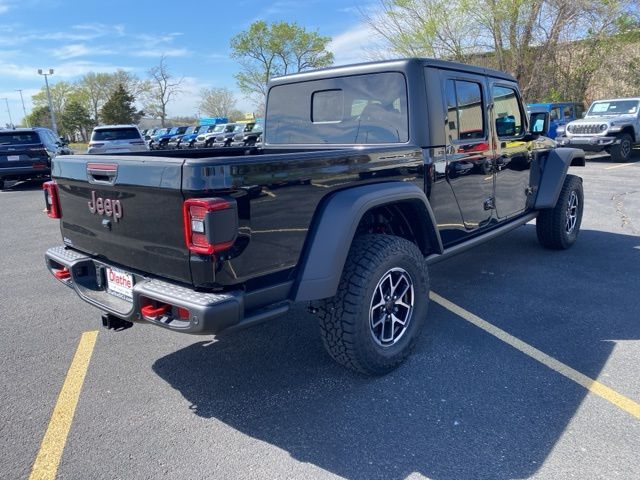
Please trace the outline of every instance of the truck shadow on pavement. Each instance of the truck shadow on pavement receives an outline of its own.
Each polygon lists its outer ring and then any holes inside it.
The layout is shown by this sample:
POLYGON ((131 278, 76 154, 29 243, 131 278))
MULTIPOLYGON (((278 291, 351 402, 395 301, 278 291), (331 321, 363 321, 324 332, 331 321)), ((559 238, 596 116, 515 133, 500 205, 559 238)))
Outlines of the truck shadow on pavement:
MULTIPOLYGON (((315 318, 298 305, 285 318, 211 342, 198 342, 154 362, 153 370, 189 401, 194 415, 216 419, 245 434, 285 450, 294 458, 350 479, 402 479, 416 471, 432 479, 525 478, 537 472, 583 401, 586 390, 431 302, 432 327, 422 335, 415 352, 404 366, 384 378, 366 378, 337 367, 323 351, 315 318)), ((589 376, 596 379, 619 339, 640 339, 639 296, 629 293, 639 291, 640 237, 583 230, 574 248, 564 252, 547 251, 538 246, 531 225, 431 268, 432 290, 589 376)), ((624 394, 624 390, 609 377, 606 382, 624 394)), ((616 408, 603 401, 602 409, 616 408)))

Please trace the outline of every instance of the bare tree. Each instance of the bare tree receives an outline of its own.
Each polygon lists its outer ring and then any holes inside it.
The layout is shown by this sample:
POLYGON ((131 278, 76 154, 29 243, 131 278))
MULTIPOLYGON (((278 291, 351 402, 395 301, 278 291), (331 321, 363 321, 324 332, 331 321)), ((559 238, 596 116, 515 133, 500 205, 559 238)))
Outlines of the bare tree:
POLYGON ((181 91, 181 87, 184 77, 177 78, 172 75, 167 65, 165 56, 163 55, 160 60, 159 64, 149 69, 148 74, 150 78, 145 84, 144 91, 145 102, 144 107, 144 112, 155 118, 159 118, 164 128, 167 116, 167 106, 181 91))
POLYGON ((638 0, 380 0, 377 8, 362 11, 363 20, 378 34, 390 56, 430 56, 466 62, 508 71, 516 77, 526 98, 533 100, 552 99, 559 96, 567 100, 583 100, 587 88, 604 59, 618 44, 621 27, 629 17, 638 18, 638 0))
POLYGON ((199 105, 200 111, 209 116, 216 117, 230 117, 232 112, 235 108, 237 102, 232 92, 226 88, 203 88, 200 93, 201 97, 201 100, 199 105))

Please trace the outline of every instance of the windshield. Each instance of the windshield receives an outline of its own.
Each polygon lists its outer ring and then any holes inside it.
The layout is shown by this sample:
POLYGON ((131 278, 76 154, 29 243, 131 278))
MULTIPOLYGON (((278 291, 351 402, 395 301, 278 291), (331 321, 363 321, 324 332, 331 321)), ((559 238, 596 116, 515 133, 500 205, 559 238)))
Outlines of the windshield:
POLYGON ((195 132, 195 129, 199 127, 197 127, 191 126, 187 128, 185 132, 185 135, 187 135, 195 132))
POLYGON ((155 136, 159 136, 162 135, 167 134, 168 130, 169 129, 163 128, 165 129, 160 129, 155 132, 154 134, 155 136))
POLYGON ((229 124, 224 127, 224 133, 228 133, 233 132, 236 126, 233 124, 229 124))
POLYGON ((244 130, 245 126, 241 124, 234 126, 233 132, 239 132, 244 130))
POLYGON ((208 131, 210 132, 217 133, 224 131, 224 130, 226 126, 225 124, 218 124, 220 125, 210 126, 208 131))
POLYGON ((371 74, 357 75, 278 85, 270 89, 267 102, 266 141, 270 144, 360 144, 383 143, 403 143, 409 141, 408 122, 407 89, 404 75, 398 71, 371 74))
POLYGON ((94 131, 92 136, 92 140, 97 141, 126 140, 137 139, 141 138, 139 131, 135 128, 106 128, 104 129, 99 129, 94 131))
POLYGON ((612 101, 594 102, 591 106, 588 113, 589 116, 611 115, 634 114, 638 111, 638 100, 619 100, 617 101, 612 101))
POLYGON ((34 144, 41 143, 37 133, 31 131, 25 132, 20 132, 12 131, 10 132, 0 132, 0 146, 15 145, 34 144))

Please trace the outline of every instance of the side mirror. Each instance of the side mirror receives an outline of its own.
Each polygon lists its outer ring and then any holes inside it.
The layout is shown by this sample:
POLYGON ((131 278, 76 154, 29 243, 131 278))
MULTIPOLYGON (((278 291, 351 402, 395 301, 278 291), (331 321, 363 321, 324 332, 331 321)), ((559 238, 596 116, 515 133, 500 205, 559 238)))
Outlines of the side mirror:
POLYGON ((586 117, 586 113, 588 112, 582 112, 581 117, 581 118, 585 118, 586 117))

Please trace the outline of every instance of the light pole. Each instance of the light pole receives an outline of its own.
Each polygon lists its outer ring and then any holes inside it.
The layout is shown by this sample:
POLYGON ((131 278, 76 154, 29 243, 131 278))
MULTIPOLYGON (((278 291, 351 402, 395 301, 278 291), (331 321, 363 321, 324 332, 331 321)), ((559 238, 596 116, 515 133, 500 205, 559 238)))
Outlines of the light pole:
POLYGON ((20 95, 23 111, 24 117, 24 121, 27 127, 30 127, 27 115, 24 101, 22 91, 22 89, 16 89, 16 91, 18 91, 20 95))
POLYGON ((57 126, 56 121, 55 114, 52 103, 49 88, 47 76, 55 74, 53 69, 48 69, 48 74, 42 69, 38 69, 38 74, 43 75, 45 78, 46 89, 50 112, 52 128, 57 137, 58 135, 57 126))
POLYGON ((14 127, 11 114, 7 97, 4 97, 4 98, 6 105, 7 111, 9 118, 10 122, 9 123, 11 126, 11 128, 15 128, 14 127))

